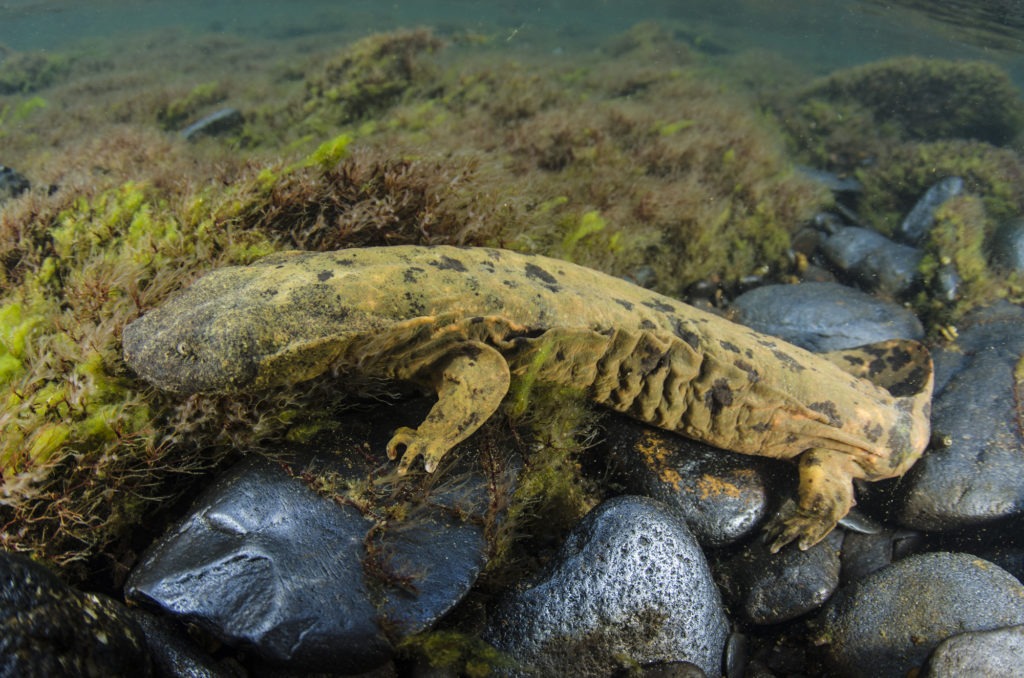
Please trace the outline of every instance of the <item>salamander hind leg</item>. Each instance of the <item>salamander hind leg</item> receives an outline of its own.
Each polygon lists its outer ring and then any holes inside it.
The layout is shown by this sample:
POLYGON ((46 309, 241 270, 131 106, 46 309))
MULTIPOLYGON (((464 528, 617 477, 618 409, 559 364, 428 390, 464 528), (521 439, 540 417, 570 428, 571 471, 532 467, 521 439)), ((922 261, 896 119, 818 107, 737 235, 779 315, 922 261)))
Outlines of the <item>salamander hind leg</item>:
POLYGON ((510 379, 509 368, 503 356, 495 349, 481 342, 466 342, 454 346, 448 355, 439 360, 426 376, 436 390, 438 400, 418 428, 400 427, 387 445, 388 457, 393 460, 402 453, 398 471, 404 475, 418 457, 423 456, 426 472, 433 472, 444 455, 453 447, 476 431, 495 411, 508 391, 510 379))
POLYGON ((765 527, 765 538, 772 553, 776 553, 789 542, 796 541, 801 550, 806 550, 820 541, 832 531, 839 519, 843 518, 855 504, 852 480, 859 475, 856 465, 848 454, 822 449, 807 450, 800 456, 798 502, 787 501, 776 516, 765 527))

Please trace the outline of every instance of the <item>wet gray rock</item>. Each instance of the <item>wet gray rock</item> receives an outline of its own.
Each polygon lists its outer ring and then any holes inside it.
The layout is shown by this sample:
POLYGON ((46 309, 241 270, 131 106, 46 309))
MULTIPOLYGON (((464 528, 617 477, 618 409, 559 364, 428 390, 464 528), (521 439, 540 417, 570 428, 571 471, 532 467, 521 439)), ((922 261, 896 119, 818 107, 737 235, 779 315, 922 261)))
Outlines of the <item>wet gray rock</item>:
POLYGON ((730 609, 740 611, 746 620, 756 624, 773 624, 794 619, 816 609, 826 602, 838 587, 840 570, 839 552, 843 542, 843 531, 836 529, 816 545, 804 551, 792 547, 784 549, 777 554, 771 554, 761 539, 754 540, 716 569, 717 578, 730 600, 730 609))
POLYGON ((276 462, 252 456, 223 475, 197 500, 190 514, 152 547, 130 577, 125 592, 131 600, 154 606, 184 622, 194 624, 230 645, 248 649, 267 662, 294 670, 365 671, 389 661, 396 641, 430 627, 467 593, 487 559, 483 517, 491 501, 478 450, 463 445, 437 474, 381 477, 395 466, 367 450, 383 450, 390 427, 377 420, 361 430, 356 421, 330 436, 330 443, 276 456, 276 462))
POLYGON ((823 352, 844 349, 890 339, 922 339, 924 334, 921 324, 911 312, 899 305, 879 300, 860 291, 834 283, 821 282, 792 285, 767 285, 743 294, 734 301, 735 320, 761 332, 774 335, 811 351, 823 352))
POLYGON ((951 446, 929 449, 901 481, 898 516, 900 524, 923 530, 946 530, 1024 513, 1024 447, 1018 403, 1021 394, 1014 375, 1018 362, 1024 354, 1024 309, 1002 302, 991 307, 974 312, 964 319, 954 355, 946 356, 943 350, 936 351, 937 382, 932 411, 933 432, 951 439, 951 446))
POLYGON ((244 117, 240 111, 234 108, 224 108, 206 116, 182 130, 179 134, 185 139, 191 141, 204 136, 217 136, 232 132, 241 128, 244 124, 244 117))
POLYGON ((926 237, 935 223, 935 212, 947 201, 963 193, 964 187, 963 178, 952 176, 941 180, 929 188, 903 220, 897 232, 897 236, 906 243, 914 245, 920 244, 926 237))
POLYGON ((1024 626, 1019 625, 988 631, 964 633, 952 636, 938 645, 930 657, 922 674, 922 678, 957 678, 969 676, 983 676, 987 678, 1019 678, 1024 668, 1024 626))
POLYGON ((13 169, 4 165, 0 165, 0 203, 20 195, 30 189, 30 182, 25 176, 13 169))
POLYGON ((1019 217, 1006 222, 999 227, 994 234, 990 246, 992 263, 998 267, 1010 271, 1024 271, 1024 218, 1019 217))
POLYGON ((687 661, 697 665, 708 675, 720 675, 723 649, 730 629, 703 554, 677 511, 653 499, 624 495, 605 502, 589 513, 572 531, 546 571, 533 586, 507 595, 493 612, 483 638, 518 660, 525 675, 609 675, 626 662, 648 663, 687 661))
POLYGON ((618 472, 620 481, 630 493, 653 497, 679 510, 699 542, 705 547, 718 547, 733 543, 753 533, 769 513, 769 487, 785 486, 791 471, 778 461, 737 454, 679 436, 665 433, 620 417, 608 417, 599 454, 612 461, 618 472))
POLYGON ((918 280, 918 270, 923 254, 919 249, 892 241, 876 231, 856 226, 839 227, 821 243, 822 252, 833 267, 846 278, 866 290, 897 296, 908 292, 918 280))
POLYGON ((856 178, 848 176, 841 176, 832 172, 802 165, 797 165, 796 170, 806 177, 824 186, 834 193, 859 193, 863 191, 863 185, 856 178))
POLYGON ((821 615, 820 641, 826 642, 825 655, 832 675, 857 677, 866 675, 899 678, 921 665, 939 643, 957 632, 989 630, 1024 623, 1024 587, 1012 576, 994 564, 969 554, 940 552, 911 556, 873 574, 858 583, 840 590, 821 615))
POLYGON ((152 676, 153 672, 143 632, 123 605, 105 596, 81 592, 68 586, 46 568, 20 555, 0 551, 0 675, 24 678, 49 678, 53 676, 152 676))

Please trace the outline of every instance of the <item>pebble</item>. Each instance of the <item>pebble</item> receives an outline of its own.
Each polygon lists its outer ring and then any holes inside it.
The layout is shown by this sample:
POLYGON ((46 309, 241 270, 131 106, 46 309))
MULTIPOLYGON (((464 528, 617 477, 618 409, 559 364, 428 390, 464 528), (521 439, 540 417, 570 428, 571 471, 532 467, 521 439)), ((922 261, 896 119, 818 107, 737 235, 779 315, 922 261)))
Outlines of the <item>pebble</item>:
POLYGON ((886 529, 873 534, 849 532, 846 536, 842 545, 840 585, 845 586, 859 581, 879 570, 922 549, 922 534, 913 531, 897 529, 886 529))
POLYGON ((922 678, 956 678, 970 676, 983 676, 987 678, 1020 678, 1024 665, 1024 626, 1018 625, 988 631, 972 632, 957 634, 941 642, 932 653, 922 674, 922 678))
POLYGON ((826 643, 825 656, 832 675, 857 677, 866 675, 899 678, 920 667, 937 644, 956 633, 987 630, 1024 623, 1024 586, 1008 573, 990 562, 969 554, 937 552, 911 556, 897 562, 838 592, 820 616, 819 641, 826 643))
POLYGON ((729 632, 728 622, 704 555, 677 510, 647 497, 621 496, 605 501, 589 513, 571 532, 547 569, 531 587, 511 593, 499 602, 483 638, 518 660, 525 675, 609 675, 623 667, 623 657, 642 665, 659 662, 691 662, 713 677, 721 674, 723 649, 729 632))
POLYGON ((31 186, 30 182, 25 176, 13 169, 4 165, 0 165, 0 203, 16 197, 29 190, 31 186))
POLYGON ((223 475, 198 498, 190 514, 149 550, 128 580, 126 596, 201 628, 230 645, 251 650, 271 664, 309 671, 365 672, 391 659, 394 643, 430 627, 466 594, 486 562, 487 546, 482 518, 490 502, 485 475, 479 470, 481 451, 468 444, 450 456, 452 464, 437 478, 415 473, 399 484, 379 479, 395 465, 367 450, 383 450, 392 428, 378 420, 361 428, 355 422, 329 434, 330 442, 276 455, 277 462, 253 455, 223 475), (389 510, 403 513, 401 519, 389 519, 389 510), (350 484, 363 489, 344 495, 350 484))
POLYGON ((834 193, 861 193, 863 190, 863 186, 860 181, 853 177, 849 176, 841 176, 832 172, 802 165, 796 165, 795 169, 801 174, 810 179, 824 186, 834 193))
POLYGON ((773 335, 811 351, 822 352, 844 349, 896 338, 921 340, 924 334, 921 323, 909 310, 901 306, 874 298, 858 290, 835 283, 822 282, 791 285, 767 285, 750 291, 736 298, 732 306, 735 320, 760 332, 773 335))
POLYGON ((154 675, 144 634, 125 606, 105 596, 81 592, 68 586, 46 568, 21 555, 0 550, 0 676, 16 676, 20 678, 49 678, 53 676, 138 676, 143 678, 154 675))
POLYGON ((833 267, 860 287, 868 291, 876 291, 887 295, 898 296, 909 292, 919 278, 918 269, 924 253, 917 248, 895 242, 870 229, 854 226, 844 226, 838 228, 822 242, 821 247, 823 253, 833 267))
POLYGON ((182 130, 179 134, 185 139, 191 141, 203 136, 219 136, 233 131, 240 128, 244 125, 244 117, 240 111, 234 108, 224 108, 206 116, 182 130))
POLYGON ((719 547, 733 543, 754 533, 769 513, 769 487, 773 488, 772 496, 792 475, 792 469, 776 461, 733 453, 693 440, 663 432, 620 417, 609 418, 604 437, 597 454, 612 461, 627 492, 652 497, 678 509, 699 542, 705 547, 719 547))
POLYGON ((1017 405, 1021 394, 1015 380, 1015 370, 1024 353, 1024 310, 1007 302, 999 302, 993 306, 973 312, 964 319, 956 346, 949 350, 936 349, 936 391, 932 411, 932 427, 934 432, 951 440, 951 446, 930 448, 904 477, 900 485, 898 520, 901 525, 923 530, 947 530, 1020 514, 1024 508, 1024 448, 1017 405))
POLYGON ((816 609, 826 602, 838 587, 840 571, 839 555, 843 540, 843 530, 835 529, 823 540, 805 551, 790 547, 771 555, 762 539, 756 539, 715 568, 716 578, 728 595, 731 609, 740 611, 746 620, 759 625, 774 624, 794 619, 816 609))
POLYGON ((965 183, 961 177, 951 176, 941 180, 929 188, 903 220, 897 232, 898 237, 905 242, 912 245, 917 245, 924 241, 935 222, 935 213, 945 202, 963 193, 965 183))
POLYGON ((992 263, 1001 269, 1012 272, 1024 271, 1024 217, 1017 217, 1002 224, 994 233, 990 248, 992 255, 992 263))

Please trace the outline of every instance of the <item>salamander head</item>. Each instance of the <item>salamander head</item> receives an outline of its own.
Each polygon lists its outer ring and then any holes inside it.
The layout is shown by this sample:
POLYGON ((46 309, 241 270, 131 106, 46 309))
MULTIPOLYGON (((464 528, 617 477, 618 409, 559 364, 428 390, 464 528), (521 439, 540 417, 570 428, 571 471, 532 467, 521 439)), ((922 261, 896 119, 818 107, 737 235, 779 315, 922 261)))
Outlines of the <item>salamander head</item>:
POLYGON ((325 371, 348 337, 365 326, 365 314, 354 313, 338 303, 339 291, 314 279, 308 283, 290 267, 258 266, 226 267, 207 274, 182 293, 127 326, 122 336, 125 361, 138 375, 162 389, 180 393, 257 389, 305 380, 325 371))

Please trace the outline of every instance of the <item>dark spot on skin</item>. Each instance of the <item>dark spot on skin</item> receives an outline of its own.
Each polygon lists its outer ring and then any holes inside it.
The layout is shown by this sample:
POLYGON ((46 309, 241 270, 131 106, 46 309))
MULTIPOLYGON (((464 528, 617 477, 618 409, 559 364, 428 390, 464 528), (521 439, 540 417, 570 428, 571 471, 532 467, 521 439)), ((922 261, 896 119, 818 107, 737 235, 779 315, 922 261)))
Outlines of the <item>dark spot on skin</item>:
POLYGON ((561 362, 565 360, 566 358, 564 351, 560 348, 556 353, 555 357, 556 361, 561 362))
POLYGON ((404 296, 408 303, 410 312, 416 316, 422 316, 425 312, 425 308, 420 298, 411 292, 406 292, 404 296))
POLYGON ((710 390, 705 393, 704 404, 710 411, 712 416, 716 416, 726 407, 732 405, 733 401, 733 393, 726 379, 722 378, 715 380, 710 390))
POLYGON ((869 442, 876 443, 881 437, 883 433, 883 429, 881 425, 876 422, 874 423, 867 423, 863 426, 862 433, 869 442))
POLYGON ((836 405, 833 401, 824 401, 809 404, 808 408, 813 411, 823 414, 827 417, 830 425, 838 428, 842 426, 842 420, 838 412, 836 405))
POLYGON ((761 433, 767 432, 771 427, 770 423, 764 422, 763 422, 750 426, 750 429, 756 432, 761 433))
POLYGON ((331 270, 322 270, 317 274, 317 278, 319 282, 324 282, 335 276, 331 270))
POLYGON ((439 261, 431 262, 429 264, 441 270, 449 270, 457 272, 466 272, 467 270, 463 263, 459 260, 443 255, 442 256, 439 261))
POLYGON ((353 259, 343 259, 339 258, 334 260, 334 264, 341 266, 350 266, 356 263, 353 259))
POLYGON ((757 343, 769 349, 773 349, 777 347, 777 343, 773 341, 765 339, 757 339, 757 343))
POLYGON ((864 359, 858 356, 844 355, 843 359, 852 365, 859 366, 864 365, 864 359))
POLYGON ((786 436, 784 443, 787 444, 791 444, 796 442, 799 439, 796 433, 791 433, 786 436))
POLYGON ((470 324, 479 324, 484 322, 485 318, 481 316, 475 316, 470 319, 470 324))
POLYGON ((659 299, 655 298, 641 303, 643 305, 657 311, 665 313, 670 313, 675 311, 675 307, 659 299))
POLYGON ((719 341, 721 347, 726 350, 734 353, 739 354, 741 350, 736 345, 730 342, 723 340, 719 341))
POLYGON ((748 348, 744 351, 745 355, 748 359, 753 359, 754 355, 752 350, 748 348))
POLYGON ((873 379, 887 370, 887 368, 885 360, 881 358, 876 358, 870 362, 868 366, 868 376, 873 379))
POLYGON ((512 280, 504 280, 503 279, 502 284, 511 289, 518 287, 518 283, 512 280))
POLYGON ((404 281, 408 283, 416 283, 418 280, 418 274, 423 272, 424 269, 417 267, 409 267, 404 271, 403 276, 404 281))
POLYGON ((680 319, 676 318, 673 318, 673 328, 674 334, 689 345, 694 349, 699 349, 700 343, 698 335, 685 327, 680 319))
POLYGON ((900 381, 889 385, 888 390, 895 397, 906 397, 915 395, 919 393, 926 382, 930 371, 923 367, 915 367, 900 381))
POLYGON ((650 330, 656 328, 656 324, 649 319, 645 319, 641 321, 640 326, 641 329, 650 330))
POLYGON ((528 263, 525 268, 526 277, 537 280, 544 284, 549 290, 556 292, 560 289, 556 278, 542 268, 532 263, 528 263))
POLYGON ((274 297, 278 294, 278 290, 275 288, 270 288, 260 292, 260 296, 265 299, 270 299, 274 297))
POLYGON ((896 404, 899 415, 896 423, 889 432, 886 446, 890 452, 889 459, 889 468, 896 468, 904 464, 910 455, 917 452, 911 448, 909 433, 913 416, 911 401, 903 401, 896 404))
POLYGON ((616 298, 613 300, 627 310, 633 310, 634 304, 626 300, 616 298))
POLYGON ((784 365, 793 371, 800 372, 804 371, 806 368, 790 355, 778 349, 775 349, 771 351, 775 357, 784 365))
POLYGON ((614 330, 611 328, 605 328, 599 327, 594 330, 599 334, 606 337, 614 335, 614 330))
POLYGON ((909 352, 904 349, 893 349, 890 354, 887 360, 890 369, 896 371, 902 368, 912 362, 912 357, 909 352))
POLYGON ((476 359, 480 354, 482 350, 479 346, 472 344, 464 344, 460 349, 458 353, 466 356, 472 359, 476 359))
POLYGON ((739 369, 746 373, 749 383, 755 383, 761 379, 758 372, 752 365, 741 359, 736 359, 733 364, 739 369))

